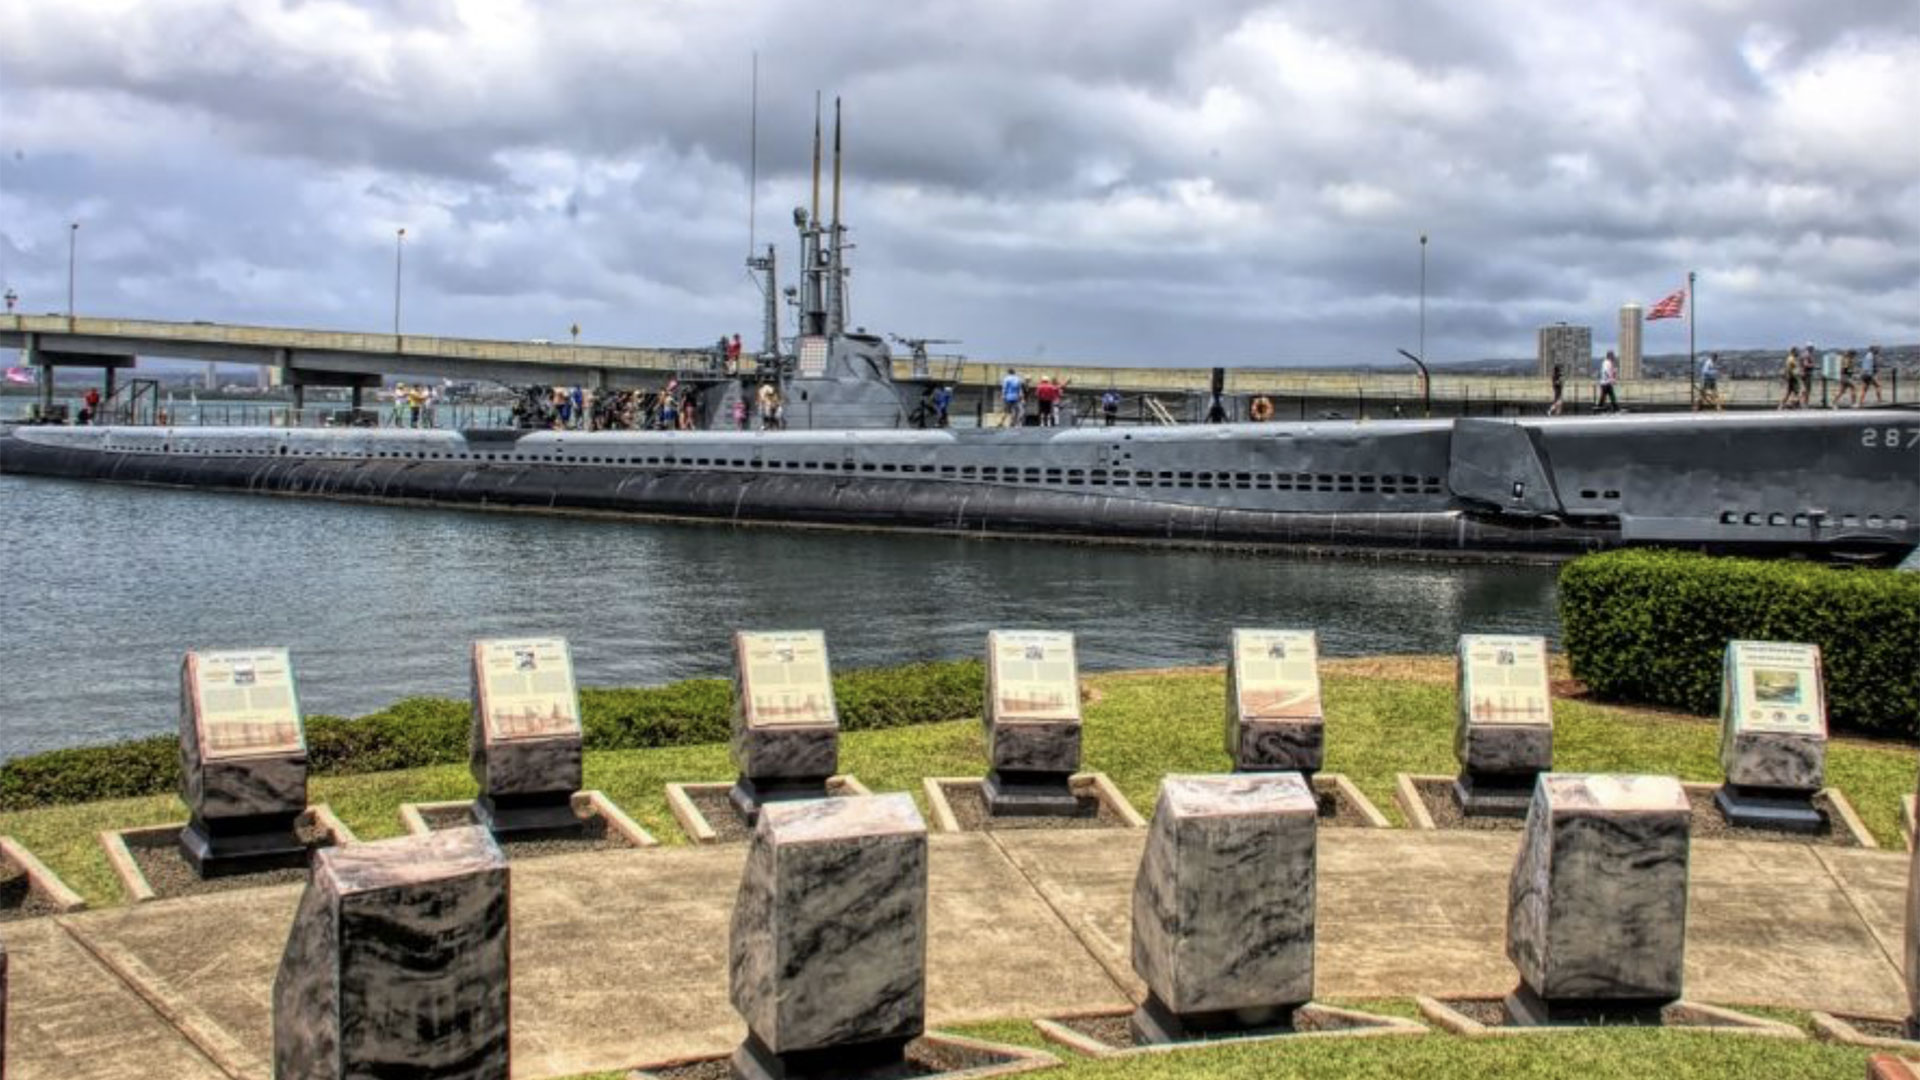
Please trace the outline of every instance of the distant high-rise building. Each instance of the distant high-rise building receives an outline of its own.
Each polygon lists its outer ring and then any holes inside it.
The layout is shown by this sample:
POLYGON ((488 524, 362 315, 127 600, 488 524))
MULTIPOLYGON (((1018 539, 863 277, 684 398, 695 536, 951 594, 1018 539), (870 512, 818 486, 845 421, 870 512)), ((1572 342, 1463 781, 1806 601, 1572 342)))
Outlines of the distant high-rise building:
POLYGON ((1587 376, 1592 371, 1592 333, 1590 327, 1559 324, 1539 328, 1538 336, 1538 351, 1539 375, 1549 377, 1555 364, 1561 364, 1565 377, 1574 378, 1587 376))
POLYGON ((281 385, 281 369, 276 365, 261 365, 257 370, 257 388, 264 390, 276 388, 281 385))
POLYGON ((203 375, 202 388, 208 391, 212 391, 218 389, 217 376, 217 365, 212 362, 208 362, 205 367, 203 375))
POLYGON ((1619 316, 1618 361, 1618 377, 1623 380, 1639 379, 1642 372, 1642 339, 1643 313, 1640 304, 1628 303, 1621 307, 1619 316))

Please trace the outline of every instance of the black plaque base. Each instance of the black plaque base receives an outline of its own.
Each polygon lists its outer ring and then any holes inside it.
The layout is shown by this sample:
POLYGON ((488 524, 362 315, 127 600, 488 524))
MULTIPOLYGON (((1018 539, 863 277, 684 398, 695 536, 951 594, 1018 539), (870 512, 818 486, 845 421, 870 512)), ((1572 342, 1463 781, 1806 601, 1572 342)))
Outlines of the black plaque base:
POLYGON ((913 1037, 894 1038, 781 1054, 776 1053, 750 1032, 731 1057, 731 1074, 734 1080, 857 1080, 864 1075, 884 1073, 896 1076, 906 1059, 905 1050, 913 1037))
POLYGON ((1920 1017, 1908 1016, 1904 1022, 1904 1037, 1911 1041, 1920 1041, 1920 1017))
POLYGON ((1525 817, 1530 807, 1538 773, 1475 773, 1463 771, 1454 782, 1454 796, 1463 813, 1472 816, 1503 817, 1525 817))
POLYGON ((1523 982, 1504 999, 1504 1005, 1514 1024, 1522 1026, 1573 1025, 1661 1025, 1664 1007, 1674 1003, 1678 998, 1611 998, 1550 1000, 1540 996, 1523 982))
POLYGON ((475 822, 487 828, 495 837, 528 839, 540 836, 572 833, 581 830, 582 822, 573 809, 572 793, 552 792, 527 795, 482 795, 475 800, 472 811, 475 822))
POLYGON ((748 823, 755 823, 761 805, 767 803, 828 798, 827 777, 789 778, 753 778, 741 776, 729 793, 729 798, 735 808, 748 823))
POLYGON ((1293 1015, 1302 1003, 1245 1009, 1176 1013, 1150 991, 1144 1003, 1137 1008, 1130 1018, 1129 1027, 1137 1045, 1178 1043, 1243 1032, 1248 1033, 1291 1027, 1293 1015))
POLYGON ((180 833, 179 845, 183 857, 201 879, 222 877, 307 866, 310 851, 295 829, 302 811, 292 813, 209 819, 194 817, 180 833))
POLYGON ((1729 823, 1736 826, 1803 833, 1817 833, 1823 831, 1827 824, 1825 817, 1812 803, 1813 792, 1801 792, 1724 784, 1715 792, 1715 803, 1729 823))
POLYGON ((983 796, 989 813, 995 816, 1042 817, 1069 817, 1092 816, 1098 807, 1083 802, 1071 788, 1070 774, 1005 770, 989 771, 982 785, 983 796))

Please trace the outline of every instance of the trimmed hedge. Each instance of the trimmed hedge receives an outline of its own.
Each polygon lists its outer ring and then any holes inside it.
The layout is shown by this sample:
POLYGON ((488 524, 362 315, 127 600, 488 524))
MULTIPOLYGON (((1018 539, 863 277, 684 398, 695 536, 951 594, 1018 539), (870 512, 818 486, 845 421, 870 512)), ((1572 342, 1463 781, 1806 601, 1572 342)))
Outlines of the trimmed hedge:
MULTIPOLYGON (((318 715, 306 719, 310 771, 321 776, 375 772, 466 761, 470 706, 451 699, 412 697, 357 720, 318 715)), ((60 750, 20 758, 0 766, 0 810, 168 793, 179 789, 179 744, 176 736, 157 736, 99 746, 60 750)), ((588 750, 639 749, 726 741, 730 734, 731 685, 724 679, 694 679, 655 688, 581 689, 584 744, 588 750)), ((843 730, 869 730, 979 716, 983 707, 985 674, 979 661, 953 661, 843 672, 833 680, 843 730)))
POLYGON ((1920 737, 1920 574, 1901 571, 1831 567, 1804 563, 1725 558, 1657 550, 1625 550, 1582 557, 1564 566, 1558 582, 1562 637, 1574 674, 1601 698, 1666 706, 1708 716, 1718 713, 1725 643, 1734 639, 1814 643, 1822 650, 1830 720, 1833 726, 1908 739, 1920 737))

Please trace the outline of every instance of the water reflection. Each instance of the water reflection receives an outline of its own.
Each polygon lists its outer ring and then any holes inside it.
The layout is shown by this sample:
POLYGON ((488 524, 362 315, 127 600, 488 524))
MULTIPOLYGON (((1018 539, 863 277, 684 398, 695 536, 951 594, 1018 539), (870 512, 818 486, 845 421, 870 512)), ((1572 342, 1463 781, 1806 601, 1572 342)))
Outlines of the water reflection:
POLYGON ((1087 670, 1220 662, 1234 625, 1313 626, 1327 654, 1448 651, 1461 631, 1557 633, 1553 571, 1544 568, 1332 561, 1085 545, 666 524, 377 507, 0 476, 0 540, 11 558, 12 647, 0 653, 0 756, 177 728, 176 666, 184 648, 284 644, 292 649, 307 711, 348 714, 371 710, 407 694, 467 695, 466 645, 472 637, 547 632, 569 637, 583 682, 601 685, 650 684, 689 676, 727 674, 727 637, 734 628, 824 628, 836 667, 980 655, 989 628, 1029 626, 1075 631, 1087 670))

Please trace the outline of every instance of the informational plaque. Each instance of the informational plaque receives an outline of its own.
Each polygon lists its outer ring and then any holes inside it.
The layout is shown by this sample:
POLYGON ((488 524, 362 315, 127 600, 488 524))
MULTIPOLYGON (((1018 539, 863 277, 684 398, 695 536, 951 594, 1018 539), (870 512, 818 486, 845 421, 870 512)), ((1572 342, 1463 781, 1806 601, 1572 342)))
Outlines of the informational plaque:
POLYGON ((1460 647, 1461 679, 1461 707, 1472 724, 1531 725, 1551 725, 1552 719, 1548 680, 1547 654, 1544 637, 1463 635, 1460 647))
POLYGON ((1317 640, 1314 631, 1255 629, 1233 630, 1234 681, 1239 715, 1243 720, 1310 720, 1322 717, 1317 661, 1317 640))
POLYGON ((480 705, 489 740, 504 741, 559 737, 578 734, 581 726, 578 698, 569 645, 562 638, 519 638, 474 641, 473 654, 480 705))
POLYGON ((740 701, 747 727, 766 727, 813 725, 838 726, 825 639, 821 631, 740 632, 734 636, 740 685, 740 701))
POLYGON ((1730 641, 1727 646, 1724 662, 1722 714, 1729 731, 1826 737, 1827 729, 1819 646, 1809 644, 1748 641, 1730 641))
POLYGON ((305 752, 304 734, 289 655, 285 648, 189 652, 182 664, 187 699, 193 711, 201 759, 211 761, 305 752))
POLYGON ((989 633, 990 684, 994 722, 1079 721, 1080 705, 1073 634, 1067 632, 995 630, 989 633))

